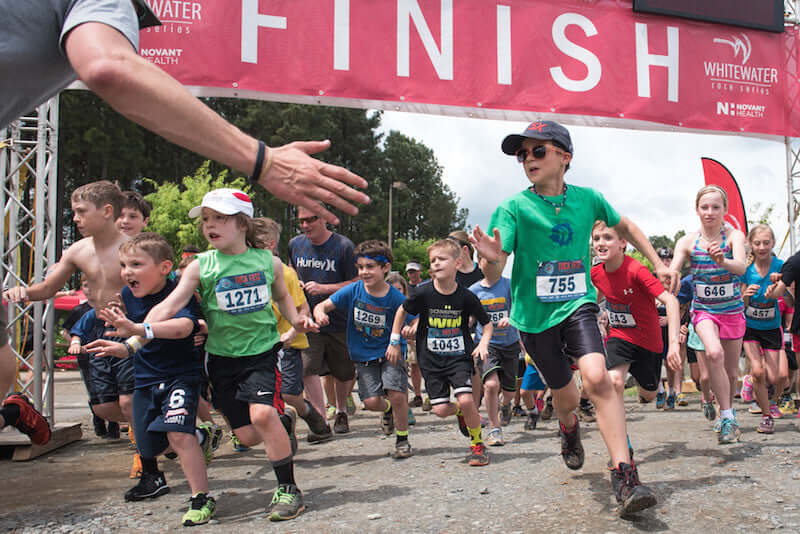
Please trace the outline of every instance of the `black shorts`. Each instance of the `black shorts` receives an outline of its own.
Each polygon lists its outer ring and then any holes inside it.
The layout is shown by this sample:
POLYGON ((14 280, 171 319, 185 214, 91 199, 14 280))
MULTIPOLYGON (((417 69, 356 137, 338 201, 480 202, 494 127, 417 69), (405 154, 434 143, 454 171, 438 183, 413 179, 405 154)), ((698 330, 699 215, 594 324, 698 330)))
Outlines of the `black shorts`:
POLYGON ((519 352, 519 356, 516 376, 517 376, 518 380, 522 379, 526 371, 527 365, 525 358, 525 351, 521 350, 519 352))
POLYGON ((660 353, 653 352, 622 339, 611 337, 607 339, 606 350, 606 369, 612 369, 621 365, 630 364, 629 372, 643 389, 650 391, 657 391, 662 361, 660 353))
POLYGON ((697 363, 697 355, 695 350, 687 346, 686 348, 686 352, 687 362, 691 364, 697 363))
POLYGON ((504 347, 495 346, 490 344, 488 350, 489 353, 485 362, 479 361, 478 365, 480 366, 481 378, 484 382, 489 374, 493 372, 497 372, 502 390, 516 392, 517 369, 519 366, 519 359, 520 347, 517 343, 504 347))
POLYGON ((129 357, 122 359, 114 357, 106 357, 90 356, 88 360, 88 370, 89 380, 87 386, 89 401, 92 405, 118 401, 120 395, 131 395, 134 391, 134 373, 133 358, 129 357))
POLYGON ((572 377, 571 361, 590 353, 605 354, 603 340, 596 318, 600 308, 595 303, 588 303, 581 306, 560 323, 537 334, 519 331, 526 351, 531 357, 545 382, 554 390, 562 388, 569 384, 572 377))
POLYGON ((759 344, 762 350, 780 350, 783 346, 783 336, 780 328, 765 330, 760 330, 747 327, 743 338, 743 342, 754 342, 759 344))
POLYGON ((163 452, 169 445, 167 432, 176 432, 194 434, 201 387, 204 383, 201 376, 176 378, 162 383, 136 388, 133 394, 133 415, 137 449, 143 458, 154 458, 163 452))
POLYGON ((302 395, 304 389, 303 380, 303 362, 301 352, 299 349, 288 347, 280 350, 279 363, 279 367, 282 379, 281 390, 281 394, 294 395, 302 395))
POLYGON ((788 348, 784 350, 787 357, 789 371, 794 371, 798 370, 798 362, 796 357, 796 353, 791 349, 788 348))
POLYGON ((249 413, 249 404, 270 405, 277 409, 279 414, 283 414, 284 406, 279 393, 281 386, 281 376, 277 364, 280 343, 268 351, 255 356, 237 357, 227 357, 208 354, 208 373, 211 384, 213 405, 226 417, 233 430, 251 424, 249 413))
POLYGON ((460 357, 440 357, 435 368, 421 367, 421 371, 425 382, 425 386, 432 405, 449 403, 451 387, 455 396, 467 393, 472 394, 472 379, 475 369, 471 359, 460 357))

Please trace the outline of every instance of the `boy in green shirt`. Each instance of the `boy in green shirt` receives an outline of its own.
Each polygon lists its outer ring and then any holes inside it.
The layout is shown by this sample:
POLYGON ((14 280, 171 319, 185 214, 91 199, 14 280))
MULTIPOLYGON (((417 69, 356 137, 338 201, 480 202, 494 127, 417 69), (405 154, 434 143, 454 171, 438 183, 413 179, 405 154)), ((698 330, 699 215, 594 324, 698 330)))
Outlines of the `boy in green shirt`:
POLYGON ((580 369, 583 385, 597 409, 597 423, 612 459, 611 482, 623 514, 635 512, 655 504, 653 493, 639 482, 637 469, 629 454, 623 401, 615 393, 605 365, 604 345, 597 325, 596 292, 590 281, 589 239, 594 222, 600 219, 645 255, 670 291, 677 282, 677 273, 669 271, 639 228, 612 208, 600 193, 590 188, 565 184, 564 177, 573 156, 573 146, 568 129, 553 121, 534 121, 521 135, 507 135, 502 144, 503 153, 517 156, 532 186, 502 202, 492 216, 489 226, 494 235, 489 236, 476 226, 472 239, 480 255, 488 260, 485 272, 502 272, 509 254, 515 254, 511 283, 512 299, 511 324, 519 330, 524 346, 552 391, 554 408, 559 419, 563 458, 569 469, 580 469, 585 461, 578 421, 574 413, 579 403, 579 392, 573 381, 570 363, 574 361, 580 369))

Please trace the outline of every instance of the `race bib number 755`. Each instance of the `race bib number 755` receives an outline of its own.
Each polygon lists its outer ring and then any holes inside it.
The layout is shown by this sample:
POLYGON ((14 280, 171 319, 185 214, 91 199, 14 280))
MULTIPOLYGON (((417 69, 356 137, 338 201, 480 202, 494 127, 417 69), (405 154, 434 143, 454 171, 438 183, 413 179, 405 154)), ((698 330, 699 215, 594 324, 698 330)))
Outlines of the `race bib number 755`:
POLYGON ((536 285, 536 292, 539 299, 544 302, 557 302, 573 300, 585 295, 587 291, 585 270, 581 261, 551 261, 542 263, 537 272, 536 285))

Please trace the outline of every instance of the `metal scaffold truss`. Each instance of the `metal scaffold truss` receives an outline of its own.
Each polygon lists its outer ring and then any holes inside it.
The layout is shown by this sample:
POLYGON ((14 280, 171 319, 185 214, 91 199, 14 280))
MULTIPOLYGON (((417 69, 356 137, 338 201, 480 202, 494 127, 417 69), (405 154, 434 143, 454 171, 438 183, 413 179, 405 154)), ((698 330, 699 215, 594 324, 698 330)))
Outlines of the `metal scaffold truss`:
MULTIPOLYGON (((3 180, 0 190, 0 204, 3 208, 3 216, 0 222, 3 238, 0 242, 0 263, 2 267, 3 289, 18 286, 27 286, 43 280, 48 266, 55 262, 56 216, 57 197, 58 97, 37 108, 35 116, 22 117, 0 132, 0 175, 3 180)), ((22 305, 6 302, 9 343, 17 359, 18 371, 14 389, 26 393, 52 425, 54 421, 53 345, 55 341, 53 300, 22 305)))
MULTIPOLYGON (((790 252, 794 253, 797 249, 797 229, 796 224, 800 207, 800 139, 787 137, 785 139, 787 172, 787 210, 789 221, 789 232, 790 252)), ((787 72, 787 78, 786 85, 792 108, 796 108, 800 103, 800 74, 797 70, 799 51, 787 40, 786 58, 787 72)), ((796 27, 800 26, 800 13, 797 0, 785 0, 785 25, 796 27)))

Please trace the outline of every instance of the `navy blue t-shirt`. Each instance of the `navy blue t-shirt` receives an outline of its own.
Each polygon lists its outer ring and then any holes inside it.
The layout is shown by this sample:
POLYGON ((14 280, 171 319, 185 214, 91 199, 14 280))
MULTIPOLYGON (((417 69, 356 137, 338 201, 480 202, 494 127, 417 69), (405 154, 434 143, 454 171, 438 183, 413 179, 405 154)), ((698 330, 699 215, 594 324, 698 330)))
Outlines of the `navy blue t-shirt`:
MULTIPOLYGON (((354 254, 354 244, 347 238, 334 232, 325 243, 318 245, 313 245, 305 234, 293 238, 289 243, 289 259, 292 267, 296 270, 299 279, 303 282, 313 281, 318 283, 327 284, 339 283, 351 280, 357 276, 354 254)), ((320 329, 321 332, 338 332, 345 331, 347 324, 347 317, 343 310, 337 310, 329 314, 330 324, 320 329)), ((331 295, 311 295, 305 293, 311 310, 318 304, 326 299, 331 295)))
MULTIPOLYGON (((82 345, 85 345, 91 342, 106 337, 102 334, 108 329, 103 321, 97 318, 93 307, 87 310, 70 329, 70 335, 79 337, 82 345)), ((116 340, 119 338, 105 338, 108 339, 116 340)))
POLYGON ((405 300, 405 296, 390 284, 386 295, 382 297, 374 297, 366 291, 362 280, 344 287, 329 297, 337 309, 347 313, 347 342, 350 359, 361 362, 376 360, 384 357, 389 343, 394 319, 396 312, 402 305, 405 300))
MULTIPOLYGON (((194 324, 193 333, 183 339, 153 339, 134 355, 135 387, 140 388, 163 382, 176 377, 201 379, 203 375, 203 354, 199 347, 194 346, 193 334, 198 329, 199 306, 195 298, 191 298, 188 304, 175 314, 173 318, 189 318, 194 324)), ((137 323, 141 323, 152 308, 166 298, 178 284, 172 280, 167 280, 164 288, 156 294, 147 295, 142 298, 135 298, 127 286, 123 288, 121 294, 127 317, 137 323)))

